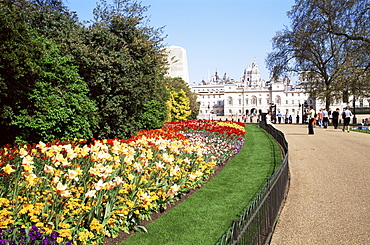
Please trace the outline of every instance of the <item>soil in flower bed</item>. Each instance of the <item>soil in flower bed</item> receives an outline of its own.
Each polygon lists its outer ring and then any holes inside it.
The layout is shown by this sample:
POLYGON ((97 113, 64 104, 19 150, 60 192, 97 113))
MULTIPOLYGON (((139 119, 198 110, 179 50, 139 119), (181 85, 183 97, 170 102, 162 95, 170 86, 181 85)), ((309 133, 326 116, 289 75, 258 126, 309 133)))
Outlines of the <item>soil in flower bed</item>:
MULTIPOLYGON (((203 184, 199 187, 189 191, 189 192, 182 195, 180 199, 176 200, 171 204, 167 204, 166 209, 160 212, 151 214, 151 219, 149 220, 144 220, 140 222, 139 226, 146 226, 155 220, 171 210, 173 208, 178 205, 182 202, 184 201, 208 182, 219 173, 222 171, 222 170, 227 164, 231 159, 229 159, 226 163, 222 165, 217 167, 215 171, 210 177, 209 179, 205 180, 203 184)), ((128 238, 130 236, 136 232, 132 230, 129 234, 124 232, 120 232, 117 238, 113 238, 105 237, 103 245, 117 245, 128 238)))

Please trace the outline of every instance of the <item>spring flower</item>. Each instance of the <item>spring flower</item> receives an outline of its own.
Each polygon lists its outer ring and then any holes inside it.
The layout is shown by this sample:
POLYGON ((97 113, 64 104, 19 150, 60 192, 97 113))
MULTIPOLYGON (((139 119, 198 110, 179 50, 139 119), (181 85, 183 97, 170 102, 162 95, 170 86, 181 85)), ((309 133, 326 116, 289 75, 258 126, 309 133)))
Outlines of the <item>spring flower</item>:
POLYGON ((166 153, 164 153, 162 157, 163 157, 163 161, 167 163, 172 163, 174 160, 174 156, 172 155, 170 155, 166 153))
POLYGON ((166 168, 164 163, 160 162, 155 162, 156 166, 158 170, 165 169, 166 168))
POLYGON ((103 180, 100 179, 97 183, 94 184, 95 189, 98 191, 104 188, 107 184, 108 183, 104 183, 103 180))
POLYGON ((58 182, 56 188, 57 195, 58 194, 62 195, 65 191, 66 192, 68 185, 66 184, 64 185, 60 182, 58 182))
POLYGON ((177 195, 177 193, 180 188, 180 186, 176 184, 174 184, 174 185, 170 187, 169 191, 167 192, 167 196, 171 197, 175 197, 173 196, 177 195))
POLYGON ((80 179, 76 176, 78 176, 82 174, 82 172, 80 168, 78 168, 75 170, 68 169, 68 179, 70 180, 74 180, 78 181, 80 179))
POLYGON ((90 225, 90 230, 94 231, 95 230, 98 234, 102 234, 101 233, 104 229, 104 227, 101 223, 100 225, 99 221, 95 218, 94 217, 90 225))
POLYGON ((54 185, 58 183, 60 179, 58 176, 55 176, 52 181, 52 182, 54 185))
POLYGON ((54 168, 51 166, 45 164, 43 172, 44 171, 46 173, 54 173, 54 168))
POLYGON ((11 174, 12 172, 16 172, 15 171, 12 167, 11 165, 7 164, 6 166, 1 169, 7 174, 11 174))
POLYGON ((28 155, 28 152, 23 148, 22 147, 19 151, 19 154, 21 158, 26 157, 24 156, 28 155))
POLYGON ((123 179, 122 178, 117 176, 118 177, 113 178, 115 179, 113 180, 116 186, 121 186, 119 185, 123 184, 123 179))
POLYGON ((178 171, 180 171, 180 167, 177 165, 176 165, 170 169, 170 176, 176 176, 178 171))

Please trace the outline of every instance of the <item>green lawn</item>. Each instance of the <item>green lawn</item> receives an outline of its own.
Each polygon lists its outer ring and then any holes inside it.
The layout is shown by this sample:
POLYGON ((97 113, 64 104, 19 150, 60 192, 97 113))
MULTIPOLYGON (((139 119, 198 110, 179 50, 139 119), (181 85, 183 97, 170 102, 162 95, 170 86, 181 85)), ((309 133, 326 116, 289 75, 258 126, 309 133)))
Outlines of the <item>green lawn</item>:
POLYGON ((136 233, 131 236, 120 244, 123 245, 181 245, 198 244, 200 245, 215 244, 227 230, 231 224, 233 219, 237 218, 248 206, 259 192, 275 169, 281 162, 281 154, 280 149, 276 142, 266 133, 255 124, 247 124, 246 129, 245 142, 244 146, 238 154, 228 164, 221 172, 203 187, 170 211, 147 226, 148 233, 136 233))

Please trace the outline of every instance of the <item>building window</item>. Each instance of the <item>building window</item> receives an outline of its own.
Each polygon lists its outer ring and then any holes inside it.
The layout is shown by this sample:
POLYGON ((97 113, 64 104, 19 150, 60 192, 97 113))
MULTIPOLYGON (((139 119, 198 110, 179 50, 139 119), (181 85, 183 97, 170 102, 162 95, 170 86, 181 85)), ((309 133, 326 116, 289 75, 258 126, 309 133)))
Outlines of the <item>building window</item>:
POLYGON ((288 104, 288 100, 286 100, 286 104, 288 104))
POLYGON ((280 105, 281 105, 281 100, 280 96, 277 96, 275 99, 275 104, 280 105))
POLYGON ((245 100, 246 105, 248 105, 248 99, 245 100))
POLYGON ((239 100, 239 105, 243 104, 242 103, 242 100, 240 98, 239 100))
POLYGON ((231 105, 233 104, 232 98, 230 96, 228 99, 228 104, 231 105))
POLYGON ((213 95, 213 98, 215 98, 215 95, 213 95))
POLYGON ((221 95, 219 95, 219 98, 221 98, 221 95))
POLYGON ((267 104, 270 104, 270 100, 268 98, 267 100, 267 104))
POLYGON ((253 96, 252 99, 252 105, 257 105, 257 98, 253 96))
POLYGON ((292 104, 294 104, 294 100, 292 100, 292 104))
POLYGON ((259 99, 259 105, 263 104, 262 103, 262 99, 259 99))

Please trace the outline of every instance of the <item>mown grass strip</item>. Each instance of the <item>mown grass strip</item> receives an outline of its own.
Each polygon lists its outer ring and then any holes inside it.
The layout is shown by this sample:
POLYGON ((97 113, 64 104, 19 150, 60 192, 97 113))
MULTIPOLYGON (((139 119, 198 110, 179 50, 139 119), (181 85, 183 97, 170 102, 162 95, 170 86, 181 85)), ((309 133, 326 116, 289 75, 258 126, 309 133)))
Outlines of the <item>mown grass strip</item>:
POLYGON ((245 143, 238 155, 233 158, 223 170, 208 183, 184 201, 164 215, 147 226, 148 233, 135 233, 126 240, 120 245, 180 245, 198 244, 205 245, 210 244, 215 244, 230 226, 233 219, 237 218, 243 212, 256 196, 275 169, 277 163, 281 163, 281 153, 278 144, 264 131, 254 124, 248 124, 246 127, 245 143))

